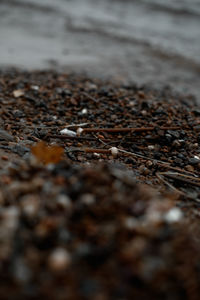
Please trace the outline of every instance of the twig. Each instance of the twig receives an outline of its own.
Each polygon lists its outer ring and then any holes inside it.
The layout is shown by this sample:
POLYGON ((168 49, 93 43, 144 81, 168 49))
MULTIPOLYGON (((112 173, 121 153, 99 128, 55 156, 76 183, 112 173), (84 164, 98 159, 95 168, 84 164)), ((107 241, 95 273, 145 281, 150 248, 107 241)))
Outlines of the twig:
POLYGON ((121 127, 115 128, 84 128, 82 132, 83 133, 88 132, 86 133, 93 132, 106 132, 110 133, 127 132, 139 132, 152 131, 158 128, 161 130, 176 130, 181 129, 180 127, 176 126, 172 127, 150 127, 130 128, 124 127, 126 128, 121 127))
MULTIPOLYGON (((97 141, 99 140, 100 142, 100 139, 93 137, 89 137, 75 136, 59 135, 53 135, 49 134, 48 137, 53 138, 65 139, 72 140, 77 140, 82 141, 80 140, 87 141, 97 141)), ((110 141, 110 139, 101 139, 101 141, 108 142, 117 143, 120 141, 110 141)))
POLYGON ((162 175, 164 174, 162 173, 156 173, 156 177, 162 182, 170 188, 179 194, 184 195, 185 195, 183 192, 174 187, 174 186, 164 179, 162 175))
POLYGON ((88 98, 96 103, 98 103, 98 100, 92 96, 85 92, 82 92, 82 94, 88 98))
MULTIPOLYGON (((86 126, 87 125, 91 123, 81 123, 79 124, 73 124, 65 126, 65 128, 73 128, 74 126, 74 128, 86 126)), ((58 129, 58 126, 57 127, 58 129)))
POLYGON ((162 172, 164 173, 160 173, 160 174, 172 179, 178 180, 186 183, 194 185, 200 187, 200 178, 196 178, 191 176, 189 176, 182 174, 178 173, 162 172))

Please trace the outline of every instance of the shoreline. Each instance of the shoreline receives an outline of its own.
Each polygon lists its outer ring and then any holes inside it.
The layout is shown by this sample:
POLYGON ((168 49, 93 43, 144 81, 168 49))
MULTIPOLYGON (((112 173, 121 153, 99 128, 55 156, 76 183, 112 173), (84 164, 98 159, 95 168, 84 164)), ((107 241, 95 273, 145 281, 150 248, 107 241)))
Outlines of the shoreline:
POLYGON ((61 71, 67 71, 86 72, 95 76, 93 77, 119 78, 136 82, 140 85, 147 83, 152 86, 161 88, 166 84, 183 93, 191 93, 200 99, 199 86, 200 63, 199 58, 200 47, 199 24, 198 14, 200 10, 199 5, 193 0, 189 5, 183 0, 175 4, 170 0, 161 3, 157 0, 143 1, 78 0, 70 1, 57 0, 56 3, 49 0, 42 4, 37 0, 13 0, 1 2, 0 9, 1 17, 0 21, 1 33, 1 49, 0 66, 13 66, 32 69, 39 69, 52 68, 61 71))

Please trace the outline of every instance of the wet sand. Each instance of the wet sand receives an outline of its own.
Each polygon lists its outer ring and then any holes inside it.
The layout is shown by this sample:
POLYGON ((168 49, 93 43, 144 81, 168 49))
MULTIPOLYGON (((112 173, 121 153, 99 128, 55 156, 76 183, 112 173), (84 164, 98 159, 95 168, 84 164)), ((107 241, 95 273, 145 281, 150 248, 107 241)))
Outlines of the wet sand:
POLYGON ((180 1, 174 4, 171 0, 165 1, 133 1, 103 0, 99 1, 83 0, 67 1, 59 0, 55 1, 49 0, 45 1, 33 0, 2 0, 0 4, 0 32, 1 44, 0 67, 7 67, 13 66, 31 70, 36 69, 46 69, 50 68, 67 71, 85 72, 96 77, 110 77, 122 81, 134 81, 140 84, 147 83, 156 86, 172 85, 174 89, 199 96, 200 60, 199 56, 200 46, 200 33, 199 29, 200 21, 200 5, 194 1, 180 1))

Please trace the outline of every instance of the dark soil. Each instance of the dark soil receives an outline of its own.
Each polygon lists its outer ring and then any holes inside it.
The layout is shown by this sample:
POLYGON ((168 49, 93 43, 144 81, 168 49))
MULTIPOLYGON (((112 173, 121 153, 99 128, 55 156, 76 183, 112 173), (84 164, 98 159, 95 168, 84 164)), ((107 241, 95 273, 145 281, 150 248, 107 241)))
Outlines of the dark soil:
POLYGON ((191 96, 174 94, 170 89, 153 90, 149 87, 141 87, 100 81, 82 76, 59 74, 52 72, 33 72, 29 73, 10 70, 0 73, 0 204, 0 299, 7 299, 89 299, 94 300, 121 299, 199 299, 200 285, 200 223, 199 219, 200 183, 199 173, 200 167, 200 110, 191 96), (70 129, 63 135, 62 129, 70 129))

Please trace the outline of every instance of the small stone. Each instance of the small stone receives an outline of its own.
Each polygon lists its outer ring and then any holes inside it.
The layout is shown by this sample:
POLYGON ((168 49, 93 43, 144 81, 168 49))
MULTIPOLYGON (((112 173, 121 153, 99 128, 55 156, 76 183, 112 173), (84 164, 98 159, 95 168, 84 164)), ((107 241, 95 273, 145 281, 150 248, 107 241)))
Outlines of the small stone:
POLYGON ((93 153, 93 156, 96 158, 100 158, 101 157, 100 153, 95 153, 97 152, 93 153))
POLYGON ((13 152, 18 154, 18 155, 22 157, 23 156, 28 152, 30 152, 30 149, 19 144, 16 144, 12 149, 13 152))
POLYGON ((87 193, 88 194, 83 194, 80 199, 80 202, 86 205, 91 205, 95 203, 95 198, 93 194, 87 193))
POLYGON ((199 163, 200 161, 198 157, 198 159, 194 157, 192 159, 191 157, 188 161, 191 165, 195 165, 199 163))
POLYGON ((113 157, 117 157, 118 155, 118 148, 116 147, 112 147, 108 150, 110 150, 113 157))
POLYGON ((69 266, 71 262, 71 257, 69 253, 66 249, 62 248, 57 248, 51 253, 48 259, 48 264, 49 268, 53 271, 58 272, 66 270, 69 266))
POLYGON ((7 131, 0 129, 0 140, 8 141, 12 141, 10 142, 14 141, 13 135, 12 137, 7 131))
POLYGON ((149 160, 149 161, 146 162, 146 165, 148 168, 153 166, 153 162, 149 160))
POLYGON ((4 155, 0 157, 2 158, 1 159, 5 161, 8 161, 8 156, 4 155))
POLYGON ((38 91, 39 90, 39 86, 35 85, 32 85, 30 86, 32 90, 38 91))
POLYGON ((178 140, 174 140, 172 144, 173 147, 178 148, 182 145, 181 144, 178 140))
POLYGON ((143 171, 143 173, 141 174, 145 175, 145 176, 150 174, 150 170, 148 168, 144 168, 143 171))
POLYGON ((69 136, 74 137, 77 135, 76 132, 73 131, 66 128, 62 130, 61 129, 60 134, 69 136))
POLYGON ((84 130, 83 128, 79 127, 77 130, 77 136, 80 136, 84 130))
POLYGON ((174 223, 180 221, 182 219, 183 215, 182 211, 179 208, 175 207, 171 209, 170 209, 165 215, 164 219, 169 223, 174 223))
POLYGON ((16 98, 18 98, 24 95, 24 91, 20 89, 18 90, 13 91, 13 96, 16 98))
POLYGON ((88 109, 87 108, 83 108, 81 112, 82 115, 86 115, 88 113, 88 109))
POLYGON ((39 207, 39 202, 37 196, 31 195, 27 195, 22 198, 20 204, 21 202, 22 209, 24 214, 29 217, 33 217, 37 214, 39 207))
POLYGON ((57 199, 57 204, 60 208, 65 209, 71 209, 72 205, 71 200, 67 195, 61 194, 60 194, 57 199))
POLYGON ((149 145, 148 148, 150 150, 154 150, 155 148, 155 146, 153 145, 149 145))

